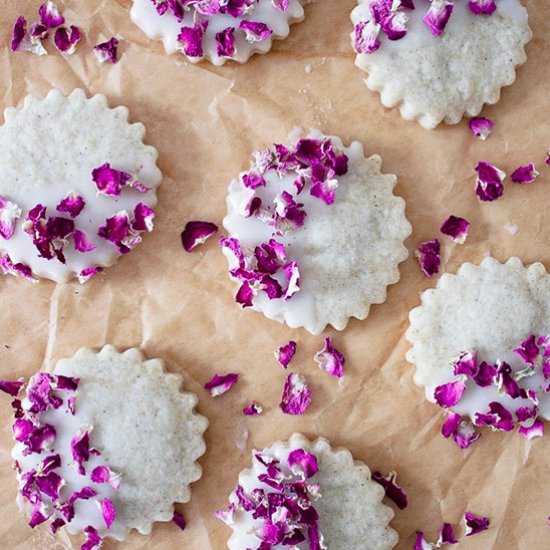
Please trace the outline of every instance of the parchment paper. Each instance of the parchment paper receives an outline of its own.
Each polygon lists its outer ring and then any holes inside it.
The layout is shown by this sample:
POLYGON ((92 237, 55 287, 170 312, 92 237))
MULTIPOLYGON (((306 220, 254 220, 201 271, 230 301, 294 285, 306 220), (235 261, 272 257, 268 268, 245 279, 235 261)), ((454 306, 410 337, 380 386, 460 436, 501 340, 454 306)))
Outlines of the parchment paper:
MULTIPOLYGON (((160 189, 157 227, 134 252, 87 285, 43 283, 35 285, 11 277, 0 280, 0 378, 25 377, 84 346, 142 347, 148 356, 165 358, 169 371, 184 373, 186 388, 200 395, 199 411, 210 419, 203 478, 193 486, 192 502, 180 507, 189 523, 184 533, 172 524, 157 524, 149 538, 134 534, 124 543, 106 542, 106 549, 223 550, 230 530, 212 517, 215 510, 223 506, 240 470, 249 464, 249 451, 300 430, 309 437, 323 435, 367 462, 372 469, 397 470, 411 500, 408 510, 397 513, 393 525, 400 533, 399 549, 411 549, 415 529, 424 529, 433 540, 442 521, 457 523, 465 509, 491 516, 491 531, 465 540, 459 547, 469 550, 535 550, 549 548, 550 493, 547 489, 550 437, 527 442, 515 434, 485 434, 472 449, 464 453, 438 434, 443 415, 412 382, 413 367, 405 363, 407 314, 418 303, 420 291, 436 283, 423 277, 413 257, 402 265, 402 281, 390 288, 387 303, 375 307, 366 322, 352 321, 344 333, 334 333, 336 344, 347 356, 347 370, 342 386, 319 370, 311 359, 323 342, 301 330, 290 330, 251 311, 241 312, 233 301, 234 289, 226 274, 226 263, 214 239, 190 256, 181 249, 178 236, 186 221, 199 218, 221 223, 227 183, 248 164, 251 150, 282 140, 295 125, 320 127, 326 132, 361 141, 368 152, 382 154, 385 171, 399 175, 397 193, 404 197, 415 234, 406 242, 411 252, 419 241, 437 237, 439 224, 451 213, 469 218, 473 226, 466 246, 455 246, 444 240, 446 270, 453 271, 464 261, 477 262, 490 253, 502 260, 516 254, 526 262, 541 261, 550 267, 550 229, 546 227, 550 168, 542 168, 546 147, 550 145, 549 94, 550 5, 544 1, 526 0, 535 37, 528 47, 529 58, 514 86, 505 90, 501 102, 483 113, 496 120, 495 132, 485 144, 472 138, 465 123, 430 132, 381 107, 378 96, 366 89, 349 45, 349 15, 355 0, 318 1, 306 7, 307 18, 266 56, 257 56, 244 66, 193 66, 180 58, 166 56, 160 43, 151 43, 128 18, 129 1, 68 0, 62 3, 67 20, 82 27, 85 37, 76 55, 67 59, 54 52, 46 58, 8 52, 11 25, 19 13, 33 21, 39 0, 0 0, 0 100, 2 107, 20 105, 26 93, 43 96, 54 85, 67 92, 76 87, 106 94, 112 105, 128 105, 132 119, 147 125, 147 141, 158 148, 164 181, 160 189), (544 173, 532 187, 507 184, 505 196, 494 204, 480 204, 473 193, 473 166, 479 159, 493 160, 509 173, 520 164, 536 160, 544 173), (313 406, 304 417, 285 417, 277 407, 285 374, 272 357, 273 349, 293 337, 300 347, 293 367, 310 381, 314 394, 313 406), (241 372, 243 381, 230 393, 214 400, 201 388, 214 372, 241 372), (122 39, 120 63, 101 67, 91 52, 92 45, 115 34, 122 39), (260 418, 244 418, 240 411, 248 399, 258 399, 267 410, 260 418), (504 227, 518 225, 515 237, 504 227)), ((46 550, 78 547, 78 541, 48 535, 45 529, 30 530, 15 506, 16 485, 9 455, 11 444, 9 398, 0 399, 0 546, 4 549, 46 550)))

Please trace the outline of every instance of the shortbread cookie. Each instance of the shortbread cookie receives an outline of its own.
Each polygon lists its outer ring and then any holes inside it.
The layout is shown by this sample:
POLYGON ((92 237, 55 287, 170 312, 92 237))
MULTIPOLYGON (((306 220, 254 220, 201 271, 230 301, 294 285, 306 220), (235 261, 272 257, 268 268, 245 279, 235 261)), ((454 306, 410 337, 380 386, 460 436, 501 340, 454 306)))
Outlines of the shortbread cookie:
POLYGON ((384 489, 371 479, 371 472, 364 463, 354 460, 348 449, 333 449, 326 439, 320 438, 312 442, 296 433, 286 442, 276 442, 270 448, 252 452, 252 467, 240 473, 237 488, 230 494, 230 507, 217 513, 218 517, 230 526, 233 532, 228 542, 229 550, 258 550, 265 547, 280 550, 290 547, 300 549, 390 550, 397 543, 398 535, 389 525, 394 512, 382 503, 384 489))
MULTIPOLYGON (((53 532, 64 526, 70 534, 84 532, 90 541, 110 537, 123 541, 132 528, 148 535, 154 522, 172 520, 174 513, 174 503, 190 501, 189 484, 201 478, 201 468, 195 461, 205 452, 204 433, 208 420, 193 412, 198 400, 194 394, 180 392, 181 376, 164 372, 162 360, 157 359, 145 360, 139 350, 132 349, 120 354, 111 346, 105 346, 98 354, 84 347, 71 358, 59 361, 52 373, 41 372, 30 378, 23 401, 14 401, 16 416, 14 427, 15 445, 12 452, 19 482, 19 504, 29 515, 31 528, 48 521, 53 532)), ((22 391, 17 382, 12 395, 22 391)))
POLYGON ((447 2, 443 0, 414 0, 415 9, 410 9, 411 0, 358 0, 359 4, 352 12, 351 18, 355 27, 352 38, 357 55, 356 66, 369 73, 365 81, 369 89, 380 92, 382 104, 387 107, 399 106, 403 118, 418 121, 424 128, 433 128, 443 121, 449 124, 458 123, 464 115, 476 116, 485 104, 494 104, 499 100, 501 88, 514 83, 516 67, 526 61, 525 47, 532 35, 528 25, 527 11, 518 0, 483 0, 447 2))
POLYGON ((289 26, 304 19, 303 0, 230 0, 225 2, 218 0, 202 0, 197 2, 186 0, 134 0, 130 13, 132 20, 149 38, 162 40, 167 53, 181 52, 190 62, 196 62, 206 59, 215 65, 222 65, 228 60, 244 63, 255 53, 267 53, 271 48, 273 39, 285 39, 289 33, 289 26))
MULTIPOLYGON (((519 259, 513 258, 502 264, 492 258, 487 258, 479 266, 464 264, 455 275, 445 274, 439 279, 437 288, 424 291, 421 305, 410 312, 411 325, 406 334, 412 346, 406 357, 416 367, 415 382, 424 387, 428 399, 457 414, 471 419, 476 427, 488 426, 509 432, 518 425, 521 432, 532 428, 539 415, 550 420, 550 277, 542 264, 537 263, 524 267, 519 259)), ((451 417, 452 422, 459 422, 458 417, 451 417)))
POLYGON ((384 303, 386 296, 386 287, 399 280, 398 264, 407 258, 408 253, 402 242, 411 234, 411 227, 405 216, 405 202, 392 193, 397 177, 381 173, 381 158, 376 155, 365 158, 361 144, 354 142, 346 148, 339 138, 326 136, 315 129, 303 137, 297 131, 290 136, 291 146, 275 145, 273 149, 255 153, 251 168, 230 184, 227 199, 228 212, 222 223, 230 235, 220 241, 229 262, 231 277, 239 283, 236 299, 241 305, 263 312, 268 318, 287 323, 291 327, 304 327, 313 334, 318 334, 329 324, 340 330, 344 329, 350 317, 365 319, 372 304, 384 303))
POLYGON ((0 129, 0 270, 4 273, 19 275, 32 279, 43 277, 58 282, 65 282, 75 275, 83 282, 102 269, 114 263, 119 256, 132 250, 142 239, 142 234, 152 230, 156 197, 155 191, 161 181, 161 174, 156 165, 157 150, 142 142, 145 130, 141 123, 128 123, 128 111, 125 107, 109 108, 103 95, 87 98, 82 90, 77 89, 66 97, 54 89, 43 100, 27 96, 22 109, 9 108, 5 112, 5 123, 0 129))

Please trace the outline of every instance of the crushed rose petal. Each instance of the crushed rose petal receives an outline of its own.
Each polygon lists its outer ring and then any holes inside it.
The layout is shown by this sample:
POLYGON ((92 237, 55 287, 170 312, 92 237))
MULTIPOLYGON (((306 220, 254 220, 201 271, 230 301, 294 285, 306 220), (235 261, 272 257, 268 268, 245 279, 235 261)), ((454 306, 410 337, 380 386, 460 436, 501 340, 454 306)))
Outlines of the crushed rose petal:
POLYGON ((274 353, 276 359, 281 366, 286 369, 295 355, 297 348, 296 342, 291 340, 287 343, 279 347, 274 353))
POLYGON ((469 0, 468 5, 471 12, 476 15, 490 15, 494 13, 497 9, 497 5, 495 0, 469 0))
POLYGON ((488 138, 491 133, 494 126, 494 122, 490 119, 483 117, 474 117, 469 120, 469 127, 473 135, 479 138, 484 141, 488 138))
POLYGON ((470 222, 463 218, 452 215, 444 221, 440 228, 441 233, 450 237, 455 242, 459 244, 463 244, 466 240, 469 232, 470 222))
POLYGON ((490 525, 490 519, 487 517, 479 516, 470 512, 465 512, 464 516, 465 526, 465 536, 471 536, 479 533, 488 529, 490 525))
POLYGON ((520 167, 513 171, 510 177, 514 183, 523 184, 528 184, 533 183, 540 174, 533 163, 528 164, 520 167))
POLYGON ((3 239, 8 240, 12 238, 15 232, 17 220, 21 217, 22 211, 18 205, 1 196, 0 197, 0 235, 3 239))
POLYGON ((477 164, 476 169, 477 174, 475 191, 480 200, 488 202, 496 200, 501 197, 504 191, 503 181, 506 177, 506 173, 487 161, 481 161, 477 164))
POLYGON ((258 403, 255 401, 250 401, 243 409, 243 414, 246 416, 257 416, 261 415, 263 411, 263 407, 258 403))
POLYGON ((406 509, 408 505, 408 498, 406 493, 402 487, 397 484, 397 476, 396 472, 391 472, 386 476, 377 471, 372 474, 372 479, 384 488, 386 497, 394 502, 400 510, 406 509))
POLYGON ((222 395, 227 392, 237 383, 239 379, 239 375, 235 373, 229 373, 224 375, 215 374, 209 382, 204 385, 204 388, 209 391, 209 392, 212 397, 216 397, 222 395))
POLYGON ((45 27, 49 29, 57 27, 64 24, 65 19, 60 13, 56 5, 52 1, 48 1, 40 6, 38 12, 41 22, 45 27))
POLYGON ((345 358, 343 354, 334 347, 332 337, 326 336, 324 342, 324 347, 314 355, 314 361, 318 364, 320 369, 326 372, 331 376, 338 378, 343 377, 344 373, 345 358))
POLYGON ((98 44, 94 46, 93 50, 97 60, 101 63, 109 62, 112 64, 116 64, 118 60, 117 57, 117 49, 119 45, 119 40, 115 37, 113 37, 108 40, 104 42, 98 44))
POLYGON ((440 244, 439 239, 434 239, 420 243, 416 249, 415 253, 422 271, 427 277, 431 277, 437 274, 439 271, 441 263, 440 244))
POLYGON ((212 222, 202 221, 189 221, 181 234, 181 242, 183 247, 186 252, 191 252, 196 247, 204 243, 213 235, 217 232, 218 226, 212 222))
POLYGON ((54 38, 54 43, 59 52, 68 55, 72 55, 76 50, 78 44, 81 38, 81 33, 79 28, 73 25, 69 27, 60 27, 55 31, 54 38))
POLYGON ((311 404, 311 392, 304 377, 296 373, 289 373, 284 383, 282 397, 279 406, 285 414, 294 415, 303 415, 311 404))
POLYGON ((454 7, 453 1, 445 0, 430 0, 430 6, 423 18, 423 21, 434 36, 438 36, 442 35, 452 14, 454 7))

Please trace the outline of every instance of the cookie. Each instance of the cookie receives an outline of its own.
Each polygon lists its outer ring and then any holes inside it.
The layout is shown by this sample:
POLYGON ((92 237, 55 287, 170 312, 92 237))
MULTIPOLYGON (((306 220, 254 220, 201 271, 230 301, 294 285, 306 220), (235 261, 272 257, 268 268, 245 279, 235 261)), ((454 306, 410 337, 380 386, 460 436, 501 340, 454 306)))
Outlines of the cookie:
POLYGON ((170 2, 163 0, 134 0, 130 13, 132 20, 149 38, 162 40, 167 54, 181 52, 190 61, 194 63, 206 59, 215 65, 223 65, 228 59, 244 64, 254 53, 266 53, 271 49, 273 40, 285 39, 290 31, 289 26, 304 19, 303 0, 231 0, 224 2, 217 0, 203 0, 196 2, 181 0, 170 2))
POLYGON ((410 327, 405 334, 411 345, 406 358, 416 367, 415 382, 424 387, 427 399, 456 414, 469 419, 477 427, 489 426, 496 430, 511 431, 517 426, 522 434, 534 426, 539 416, 550 420, 550 361, 550 277, 543 265, 538 263, 525 267, 518 258, 512 258, 504 264, 489 256, 478 266, 466 263, 454 274, 444 274, 439 280, 436 288, 425 291, 422 296, 422 304, 410 312, 410 327))
POLYGON ((371 480, 370 470, 363 462, 355 461, 348 449, 332 448, 326 439, 320 438, 312 442, 299 434, 293 434, 287 442, 277 442, 265 450, 252 452, 252 467, 240 473, 237 487, 230 495, 228 509, 218 512, 218 517, 227 523, 233 531, 228 543, 229 550, 242 550, 263 548, 262 541, 275 550, 292 546, 300 549, 323 548, 354 550, 389 550, 397 544, 398 535, 389 525, 394 512, 382 503, 384 492, 381 486, 371 480))
POLYGON ((398 264, 406 259, 409 254, 402 242, 411 234, 411 227, 405 216, 405 202, 393 194, 396 176, 381 173, 381 158, 376 155, 365 158, 361 144, 354 142, 346 148, 338 137, 324 136, 320 131, 313 130, 304 136, 298 131, 291 135, 289 146, 277 144, 271 149, 255 153, 250 169, 230 184, 227 197, 227 215, 222 222, 229 235, 220 241, 229 262, 230 276, 239 283, 236 299, 241 306, 260 311, 267 317, 285 323, 292 328, 303 327, 317 335, 329 324, 342 331, 351 317, 365 320, 372 304, 382 304, 386 298, 386 287, 399 280, 398 264))
POLYGON ((62 527, 72 534, 84 532, 90 540, 107 537, 123 540, 133 528, 147 535, 156 521, 169 521, 174 517, 174 502, 188 502, 190 498, 189 484, 201 478, 201 467, 195 462, 205 451, 203 435, 208 423, 206 419, 193 411, 198 401, 194 394, 180 392, 181 376, 164 372, 162 360, 157 359, 145 360, 139 350, 131 349, 119 354, 112 346, 105 346, 98 354, 84 347, 71 358, 60 360, 52 373, 40 372, 30 379, 22 402, 14 402, 16 417, 14 428, 15 444, 11 455, 15 461, 20 493, 18 499, 21 508, 29 514, 31 527, 48 521, 53 532, 62 527))
POLYGON ((109 108, 105 97, 99 94, 88 99, 82 90, 76 89, 68 97, 53 89, 43 100, 28 96, 21 109, 10 108, 5 111, 5 123, 0 129, 0 270, 6 274, 20 275, 32 280, 42 277, 61 283, 76 276, 83 282, 134 248, 153 227, 156 190, 161 181, 161 174, 156 165, 157 150, 142 141, 145 130, 141 123, 129 124, 127 107, 109 108))
POLYGON ((430 129, 441 123, 456 124, 466 115, 477 116, 485 104, 498 103, 501 88, 512 84, 516 77, 516 67, 526 61, 525 46, 533 36, 528 25, 527 11, 518 0, 503 0, 481 3, 495 5, 494 11, 490 13, 475 8, 481 2, 453 2, 420 0, 414 3, 415 9, 410 9, 411 2, 403 0, 395 2, 388 0, 359 0, 358 5, 352 12, 351 17, 354 27, 352 39, 356 55, 356 65, 369 74, 365 80, 369 89, 378 92, 385 107, 399 107, 402 117, 407 120, 416 120, 424 127, 430 129))

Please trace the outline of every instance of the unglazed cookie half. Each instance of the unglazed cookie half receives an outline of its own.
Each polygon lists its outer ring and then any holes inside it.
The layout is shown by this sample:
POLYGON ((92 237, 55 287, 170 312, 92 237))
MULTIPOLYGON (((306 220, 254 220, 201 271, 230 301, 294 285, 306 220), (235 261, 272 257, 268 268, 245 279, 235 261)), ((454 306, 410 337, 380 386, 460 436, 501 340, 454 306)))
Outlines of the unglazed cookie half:
POLYGON ((304 327, 313 334, 318 334, 329 324, 342 331, 351 317, 366 319, 371 305, 385 302, 387 286, 399 280, 398 265, 409 256, 403 242, 411 234, 411 227, 405 216, 405 202, 393 194, 396 176, 381 173, 381 158, 376 155, 365 158, 361 144, 355 141, 347 148, 339 138, 313 130, 306 134, 296 131, 290 137, 290 145, 276 145, 271 149, 255 153, 251 168, 230 184, 227 199, 227 214, 222 223, 229 234, 221 243, 230 265, 230 276, 239 283, 236 299, 241 306, 260 311, 267 317, 285 323, 291 327, 304 327))
POLYGON ((54 89, 43 100, 28 96, 22 109, 10 108, 5 111, 5 123, 0 129, 0 269, 3 273, 23 276, 29 279, 44 277, 60 283, 65 282, 76 276, 83 282, 134 248, 142 239, 142 234, 152 230, 157 188, 161 182, 161 174, 156 165, 157 150, 142 142, 146 128, 140 123, 129 124, 127 107, 109 108, 103 94, 87 98, 82 90, 77 89, 67 96, 54 89))
POLYGON ((414 0, 415 9, 408 9, 409 1, 373 0, 359 0, 358 5, 352 12, 351 18, 355 28, 352 38, 357 55, 355 64, 369 75, 365 80, 368 88, 379 93, 384 106, 390 108, 398 106, 403 118, 417 121, 424 127, 430 129, 441 123, 456 124, 466 115, 477 116, 485 104, 493 104, 499 101, 501 88, 512 84, 516 77, 516 67, 527 60, 524 48, 532 36, 528 23, 527 11, 518 0, 497 0, 495 12, 488 14, 474 14, 469 4, 494 4, 490 2, 461 1, 449 2, 414 0), (382 25, 387 31, 376 34, 380 27, 372 10, 388 4, 382 25), (430 20, 433 30, 423 21, 429 10, 436 10, 430 20), (445 27, 442 23, 449 15, 444 12, 452 5, 452 12, 445 27), (433 32, 442 32, 434 37, 433 32))
POLYGON ((71 358, 60 360, 52 373, 39 373, 29 380, 22 403, 16 404, 15 443, 12 454, 15 461, 20 492, 19 504, 29 514, 31 527, 48 521, 53 532, 64 526, 71 535, 84 532, 90 540, 106 537, 124 540, 132 528, 148 535, 154 522, 172 520, 174 513, 174 503, 190 501, 190 484, 201 477, 201 468, 196 461, 205 451, 203 434, 209 422, 194 412, 198 397, 180 391, 181 376, 164 372, 162 360, 156 359, 145 360, 141 352, 134 348, 119 354, 112 346, 105 346, 98 354, 84 347, 71 358))
POLYGON ((252 452, 252 467, 240 472, 237 488, 230 494, 230 507, 218 513, 218 517, 227 523, 233 531, 228 543, 229 550, 258 550, 268 540, 273 550, 282 550, 291 546, 301 550, 320 548, 356 550, 390 550, 398 541, 397 533, 388 525, 394 515, 392 510, 383 504, 384 490, 371 479, 370 471, 364 463, 355 460, 347 449, 331 447, 326 439, 320 438, 312 442, 299 434, 293 434, 288 441, 280 441, 263 450, 252 452), (271 503, 267 515, 262 513, 263 503, 271 503))

